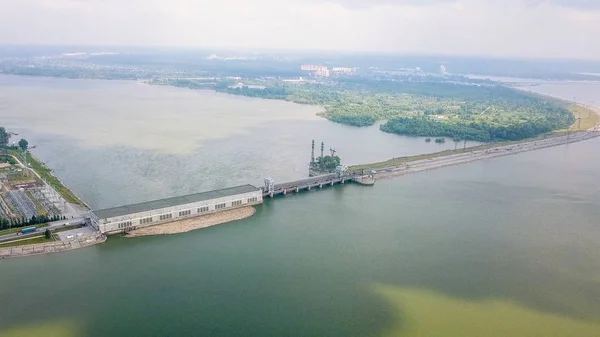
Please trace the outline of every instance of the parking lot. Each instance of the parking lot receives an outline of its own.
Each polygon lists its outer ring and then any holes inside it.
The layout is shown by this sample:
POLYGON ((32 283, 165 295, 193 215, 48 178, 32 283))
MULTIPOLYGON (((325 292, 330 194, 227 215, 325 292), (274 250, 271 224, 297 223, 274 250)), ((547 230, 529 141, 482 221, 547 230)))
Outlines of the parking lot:
POLYGON ((89 227, 80 227, 82 228, 78 228, 61 232, 56 233, 60 239, 62 241, 66 241, 75 240, 81 237, 86 237, 93 236, 96 232, 95 228, 89 227))

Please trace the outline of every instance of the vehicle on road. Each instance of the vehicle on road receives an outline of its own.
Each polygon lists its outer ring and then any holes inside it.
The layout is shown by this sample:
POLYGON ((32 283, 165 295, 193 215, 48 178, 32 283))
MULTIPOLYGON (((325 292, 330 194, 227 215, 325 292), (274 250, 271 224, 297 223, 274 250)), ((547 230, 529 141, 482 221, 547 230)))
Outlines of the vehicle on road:
POLYGON ((18 231, 17 234, 17 235, 21 234, 25 234, 34 232, 38 229, 35 227, 28 227, 30 228, 25 228, 18 231))

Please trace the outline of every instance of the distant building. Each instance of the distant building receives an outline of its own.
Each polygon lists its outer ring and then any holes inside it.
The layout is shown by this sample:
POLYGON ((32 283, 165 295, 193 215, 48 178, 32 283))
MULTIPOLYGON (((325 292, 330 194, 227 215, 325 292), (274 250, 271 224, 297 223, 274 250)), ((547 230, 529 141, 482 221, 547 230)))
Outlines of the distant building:
POLYGON ((301 65, 301 70, 306 71, 317 71, 320 67, 321 66, 315 65, 301 65))
POLYGON ((313 73, 313 75, 321 77, 329 77, 329 71, 327 67, 321 66, 313 73))
POLYGON ((440 72, 442 75, 446 75, 447 74, 447 70, 445 65, 441 64, 443 65, 440 65, 440 72))
POLYGON ((356 68, 344 67, 332 67, 331 72, 338 73, 340 73, 351 74, 356 72, 356 68))
POLYGON ((329 74, 329 70, 326 66, 316 65, 301 65, 301 70, 305 71, 309 71, 313 76, 322 77, 329 77, 330 73, 329 74))

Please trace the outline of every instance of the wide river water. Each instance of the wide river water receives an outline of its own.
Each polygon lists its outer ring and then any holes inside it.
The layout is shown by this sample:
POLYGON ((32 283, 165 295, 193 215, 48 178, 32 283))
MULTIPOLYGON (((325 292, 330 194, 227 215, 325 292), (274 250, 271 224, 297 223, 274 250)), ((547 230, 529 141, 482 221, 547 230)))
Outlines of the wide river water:
MULTIPOLYGON (((372 187, 345 185, 266 201, 252 218, 180 235, 128 239, 112 237, 105 244, 66 253, 0 261, 0 336, 600 336, 600 138, 589 141, 431 171, 377 183, 372 187)), ((95 208, 248 182, 259 184, 267 173, 281 180, 304 176, 312 137, 332 145, 349 164, 434 150, 436 145, 380 132, 375 128, 350 128, 313 117, 318 108, 187 90, 147 86, 131 82, 80 81, 0 76, 0 124, 18 131, 38 145, 34 153, 48 163, 63 180, 95 208)), ((589 97, 600 92, 597 87, 590 87, 589 97)), ((561 91, 554 86, 551 93, 559 97, 561 91)))

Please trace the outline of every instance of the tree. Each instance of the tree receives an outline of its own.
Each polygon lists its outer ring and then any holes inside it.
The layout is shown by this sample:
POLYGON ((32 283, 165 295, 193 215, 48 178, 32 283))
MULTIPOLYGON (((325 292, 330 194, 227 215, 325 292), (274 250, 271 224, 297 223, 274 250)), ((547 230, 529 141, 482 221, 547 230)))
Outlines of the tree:
POLYGON ((26 151, 28 147, 28 141, 25 139, 21 139, 18 143, 19 147, 24 151, 26 151))
POLYGON ((337 166, 339 166, 341 161, 339 157, 337 156, 323 156, 325 157, 321 157, 317 158, 316 167, 319 171, 326 172, 334 172, 337 166))
POLYGON ((4 127, 0 127, 0 146, 7 146, 9 141, 10 135, 6 130, 4 127))
POLYGON ((48 229, 46 229, 44 233, 44 235, 45 239, 50 240, 51 238, 51 231, 48 229))

